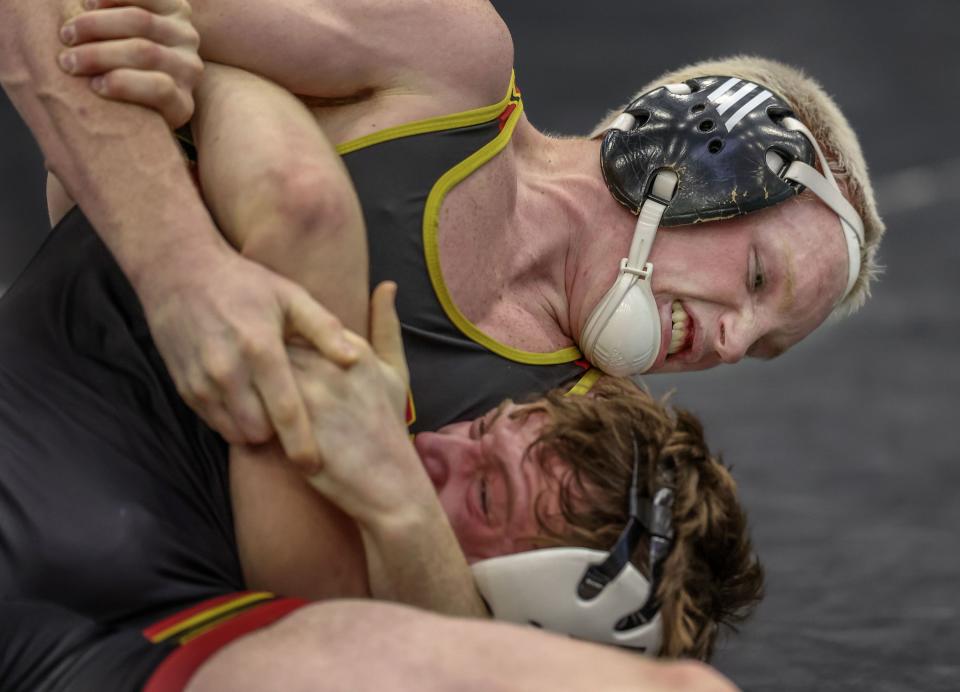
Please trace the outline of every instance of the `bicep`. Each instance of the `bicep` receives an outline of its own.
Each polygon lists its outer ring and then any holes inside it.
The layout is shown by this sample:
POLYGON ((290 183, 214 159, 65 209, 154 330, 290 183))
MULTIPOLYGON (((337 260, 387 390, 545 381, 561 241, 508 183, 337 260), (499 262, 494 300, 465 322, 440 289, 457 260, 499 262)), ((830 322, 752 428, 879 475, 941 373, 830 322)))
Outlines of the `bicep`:
MULTIPOLYGON (((241 0, 193 0, 194 22, 202 37, 201 54, 206 60, 240 67, 265 76, 299 95, 332 98, 345 97, 368 91, 455 88, 465 80, 482 79, 489 71, 490 56, 496 56, 510 68, 513 56, 508 30, 487 0, 278 0, 262 3, 248 3, 241 0)), ((490 79, 498 92, 502 91, 504 78, 498 74, 490 79)))

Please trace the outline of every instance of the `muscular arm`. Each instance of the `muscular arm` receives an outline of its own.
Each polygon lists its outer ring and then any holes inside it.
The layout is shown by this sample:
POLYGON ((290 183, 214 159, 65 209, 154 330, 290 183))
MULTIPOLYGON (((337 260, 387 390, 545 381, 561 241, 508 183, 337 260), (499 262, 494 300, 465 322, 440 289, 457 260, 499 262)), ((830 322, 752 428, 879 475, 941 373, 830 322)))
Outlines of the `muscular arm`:
MULTIPOLYGON (((452 614, 481 615, 486 612, 474 589, 471 573, 396 410, 405 399, 403 386, 387 395, 372 353, 346 373, 307 350, 293 359, 313 419, 318 446, 325 452, 326 467, 314 480, 323 495, 305 484, 301 472, 285 461, 278 446, 231 448, 231 481, 238 544, 247 579, 252 587, 318 599, 368 594, 378 598, 405 602, 452 614), (334 481, 337 469, 352 469, 348 480, 334 481)), ((307 110, 292 94, 260 78, 232 68, 209 66, 198 93, 194 124, 202 188, 223 232, 247 257, 265 264, 302 285, 357 332, 367 336, 367 259, 362 212, 343 164, 307 110)), ((372 338, 402 363, 399 328, 394 319, 372 338)))
POLYGON ((407 95, 426 95, 438 101, 477 101, 463 106, 484 105, 500 98, 513 61, 513 47, 508 30, 488 0, 287 0, 265 3, 249 3, 244 0, 193 0, 194 22, 202 36, 201 55, 207 60, 241 67, 266 76, 300 96, 345 97, 368 92, 401 92, 407 95))
MULTIPOLYGON (((343 164, 306 108, 291 94, 264 79, 237 69, 209 63, 196 94, 197 109, 192 125, 198 152, 198 167, 204 196, 226 238, 248 258, 266 265, 303 286, 354 331, 366 336, 368 292, 366 239, 361 210, 343 164)), ((307 485, 300 470, 290 463, 276 444, 257 447, 233 445, 230 452, 231 484, 237 541, 246 580, 251 587, 318 600, 369 595, 361 537, 353 520, 307 485)))
POLYGON ((78 201, 138 291, 149 290, 149 267, 170 254, 190 250, 197 258, 223 248, 223 243, 189 178, 182 159, 161 116, 145 109, 101 100, 88 87, 87 80, 65 75, 55 61, 61 47, 57 37, 63 18, 80 12, 81 0, 1 0, 0 5, 0 82, 36 137, 51 170, 57 174, 72 197, 78 201), (144 228, 164 229, 156 233, 143 233, 144 228))
POLYGON ((196 94, 197 109, 192 125, 198 148, 199 170, 204 196, 226 238, 246 256, 299 283, 357 334, 367 334, 368 266, 365 229, 360 204, 343 163, 307 109, 291 93, 264 79, 234 68, 209 63, 196 94))

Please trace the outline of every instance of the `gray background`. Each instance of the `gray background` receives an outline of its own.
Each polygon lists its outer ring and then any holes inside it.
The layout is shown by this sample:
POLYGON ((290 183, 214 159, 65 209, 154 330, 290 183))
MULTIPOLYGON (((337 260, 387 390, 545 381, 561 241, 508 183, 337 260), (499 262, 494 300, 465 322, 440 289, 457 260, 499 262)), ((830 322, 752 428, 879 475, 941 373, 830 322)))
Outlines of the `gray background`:
MULTIPOLYGON (((687 376, 651 379, 655 391, 677 390, 675 401, 699 412, 715 445, 734 466, 769 578, 767 599, 739 636, 727 638, 715 663, 746 690, 819 690, 924 691, 960 689, 960 504, 957 500, 960 372, 954 361, 960 336, 955 304, 960 287, 960 156, 958 118, 960 111, 960 4, 957 0, 768 2, 691 0, 669 4, 559 0, 494 2, 512 28, 517 49, 517 69, 531 121, 548 131, 584 133, 607 108, 622 102, 647 79, 680 63, 737 52, 762 54, 805 67, 834 95, 863 139, 889 230, 881 255, 887 270, 868 306, 849 321, 823 329, 774 363, 750 363, 687 376)), ((44 234, 41 164, 32 141, 6 102, 0 102, 0 287, 12 278, 44 234)))

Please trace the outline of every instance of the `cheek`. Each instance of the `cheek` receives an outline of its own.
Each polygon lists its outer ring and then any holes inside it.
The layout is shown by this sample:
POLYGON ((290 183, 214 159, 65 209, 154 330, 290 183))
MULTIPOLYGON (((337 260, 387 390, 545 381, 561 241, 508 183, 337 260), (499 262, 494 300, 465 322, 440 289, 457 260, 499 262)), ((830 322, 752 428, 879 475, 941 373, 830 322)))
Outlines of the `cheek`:
POLYGON ((513 551, 508 543, 500 532, 491 532, 490 528, 480 524, 468 518, 464 523, 452 525, 462 551, 470 564, 480 560, 508 554, 513 551))
POLYGON ((666 229, 660 233, 672 234, 666 238, 661 252, 652 257, 654 264, 654 291, 683 293, 709 289, 718 289, 739 275, 737 267, 743 265, 746 251, 730 238, 720 238, 708 229, 666 229))
POLYGON ((469 485, 459 479, 444 487, 439 494, 439 499, 460 546, 469 563, 505 553, 503 529, 496 529, 487 525, 472 514, 467 504, 466 493, 470 491, 469 485))

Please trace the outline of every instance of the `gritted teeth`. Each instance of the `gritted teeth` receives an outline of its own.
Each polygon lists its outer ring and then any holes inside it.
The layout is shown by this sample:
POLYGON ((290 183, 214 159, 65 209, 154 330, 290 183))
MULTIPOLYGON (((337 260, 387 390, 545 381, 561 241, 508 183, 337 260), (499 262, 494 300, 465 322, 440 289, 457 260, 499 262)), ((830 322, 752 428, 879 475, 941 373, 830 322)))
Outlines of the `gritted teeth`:
POLYGON ((674 354, 682 348, 687 338, 690 323, 690 319, 679 300, 673 300, 671 308, 672 328, 671 339, 668 351, 668 355, 674 354))

